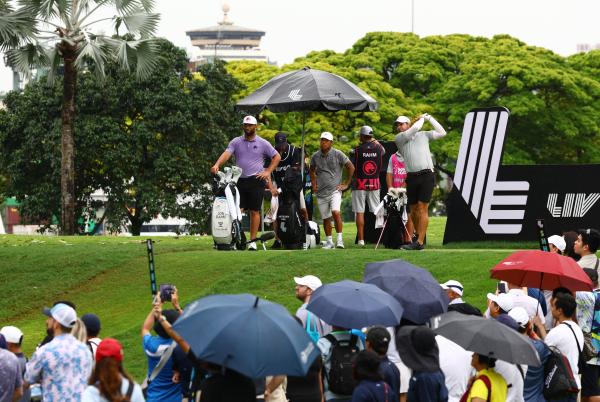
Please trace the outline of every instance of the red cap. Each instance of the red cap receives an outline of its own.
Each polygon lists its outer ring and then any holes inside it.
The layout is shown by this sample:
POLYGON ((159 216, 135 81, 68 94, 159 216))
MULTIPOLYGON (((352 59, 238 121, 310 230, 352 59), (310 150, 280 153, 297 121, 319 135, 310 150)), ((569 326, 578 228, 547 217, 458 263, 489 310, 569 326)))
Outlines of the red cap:
POLYGON ((123 350, 120 342, 115 339, 111 338, 106 338, 100 342, 97 348, 96 353, 96 360, 97 362, 105 358, 109 357, 113 358, 118 361, 122 361, 123 357, 123 350))

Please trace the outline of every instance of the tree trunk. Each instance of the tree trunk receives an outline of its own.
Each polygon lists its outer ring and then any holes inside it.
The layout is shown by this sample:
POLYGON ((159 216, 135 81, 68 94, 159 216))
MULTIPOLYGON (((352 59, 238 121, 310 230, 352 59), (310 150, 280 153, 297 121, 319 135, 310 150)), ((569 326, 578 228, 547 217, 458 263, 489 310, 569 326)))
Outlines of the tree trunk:
POLYGON ((61 139, 61 233, 64 235, 73 235, 76 233, 75 217, 75 165, 73 125, 75 114, 75 97, 77 73, 75 65, 76 52, 74 47, 64 44, 61 48, 64 61, 64 76, 61 139))
POLYGON ((131 228, 131 232, 132 236, 140 236, 141 230, 143 223, 142 219, 141 219, 137 216, 130 216, 131 228))

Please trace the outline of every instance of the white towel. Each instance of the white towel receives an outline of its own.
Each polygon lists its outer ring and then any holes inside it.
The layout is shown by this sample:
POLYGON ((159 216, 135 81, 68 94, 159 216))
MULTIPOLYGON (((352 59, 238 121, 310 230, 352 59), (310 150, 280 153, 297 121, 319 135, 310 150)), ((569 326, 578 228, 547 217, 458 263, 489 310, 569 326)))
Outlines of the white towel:
POLYGON ((272 197, 271 199, 270 208, 265 215, 264 220, 265 223, 272 223, 276 221, 278 208, 278 197, 272 197))
POLYGON ((377 207, 374 212, 376 219, 375 223, 375 227, 376 229, 381 228, 384 226, 384 220, 385 208, 383 208, 384 202, 383 200, 377 207))

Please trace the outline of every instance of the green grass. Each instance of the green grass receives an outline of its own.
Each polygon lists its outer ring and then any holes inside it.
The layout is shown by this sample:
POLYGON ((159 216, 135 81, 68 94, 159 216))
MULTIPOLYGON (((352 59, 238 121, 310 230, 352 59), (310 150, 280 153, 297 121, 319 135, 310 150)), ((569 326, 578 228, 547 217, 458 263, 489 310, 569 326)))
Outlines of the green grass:
MULTIPOLYGON (((24 350, 29 355, 45 333, 45 318, 39 310, 57 300, 70 300, 76 303, 79 314, 94 312, 102 319, 101 337, 115 337, 123 343, 126 353, 125 367, 139 380, 145 375, 145 361, 139 335, 141 325, 151 306, 145 240, 125 237, 55 237, 2 235, 0 239, 0 287, 5 292, 0 301, 0 325, 16 325, 25 332, 24 350)), ((352 223, 346 224, 344 234, 347 250, 330 250, 247 252, 219 252, 212 250, 212 238, 206 237, 156 238, 155 258, 158 283, 173 283, 178 287, 182 305, 207 294, 224 293, 251 293, 282 304, 292 312, 301 304, 295 299, 293 276, 315 274, 327 283, 347 278, 361 281, 365 263, 396 258, 401 258, 429 270, 440 282, 450 279, 460 280, 465 287, 467 301, 483 308, 486 293, 494 289, 494 282, 489 277, 489 269, 516 248, 536 248, 533 243, 505 243, 467 244, 442 246, 445 218, 431 218, 428 246, 424 253, 368 248, 361 249, 354 246, 355 227, 352 223)))

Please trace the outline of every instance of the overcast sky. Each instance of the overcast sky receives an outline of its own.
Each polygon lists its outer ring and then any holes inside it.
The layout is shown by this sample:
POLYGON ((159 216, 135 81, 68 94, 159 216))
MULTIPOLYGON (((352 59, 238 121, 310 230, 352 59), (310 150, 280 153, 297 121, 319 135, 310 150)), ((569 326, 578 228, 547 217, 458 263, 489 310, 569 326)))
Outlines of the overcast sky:
MULTIPOLYGON (((411 0, 229 0, 231 20, 237 25, 267 31, 261 45, 270 58, 280 65, 288 63, 312 50, 332 49, 341 53, 369 31, 411 31, 411 0)), ((577 43, 600 44, 600 0, 504 0, 500 1, 478 0, 414 0, 415 33, 422 36, 462 33, 490 37, 496 34, 505 33, 516 37, 529 44, 545 47, 563 55, 575 53, 577 43)), ((222 18, 222 0, 156 0, 157 10, 162 16, 158 34, 191 52, 192 46, 184 31, 214 25, 222 18)), ((10 90, 12 86, 12 78, 9 70, 3 66, 0 70, 0 91, 10 90)))

